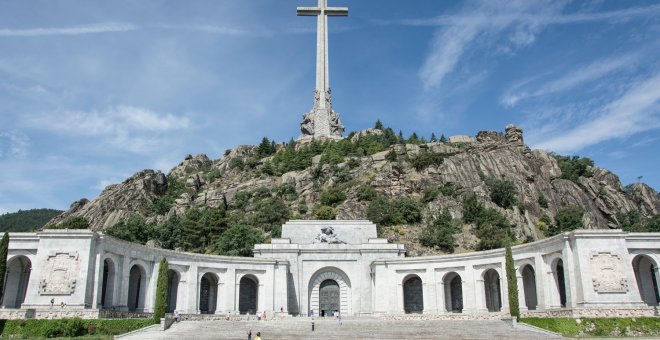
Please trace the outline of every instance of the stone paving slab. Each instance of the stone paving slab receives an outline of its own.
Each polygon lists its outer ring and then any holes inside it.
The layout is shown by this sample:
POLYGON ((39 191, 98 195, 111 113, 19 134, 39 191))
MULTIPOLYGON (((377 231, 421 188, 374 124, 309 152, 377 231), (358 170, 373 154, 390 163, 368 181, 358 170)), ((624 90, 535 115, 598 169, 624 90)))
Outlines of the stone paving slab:
POLYGON ((262 334, 262 340, 279 339, 289 340, 308 339, 450 339, 454 340, 465 339, 558 339, 558 337, 525 329, 514 329, 508 324, 502 321, 428 320, 400 320, 354 319, 344 320, 340 326, 335 320, 315 320, 315 331, 311 332, 311 318, 294 318, 286 320, 264 321, 185 321, 175 324, 167 331, 151 329, 121 338, 142 340, 159 339, 247 339, 247 331, 251 329, 254 337, 258 331, 262 334))

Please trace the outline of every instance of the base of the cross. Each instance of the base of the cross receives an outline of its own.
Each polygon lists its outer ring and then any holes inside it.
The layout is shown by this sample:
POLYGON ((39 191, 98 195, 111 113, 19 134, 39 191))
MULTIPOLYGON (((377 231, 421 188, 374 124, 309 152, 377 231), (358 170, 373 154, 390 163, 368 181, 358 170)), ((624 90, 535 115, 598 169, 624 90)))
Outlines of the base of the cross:
POLYGON ((303 119, 300 125, 301 131, 301 135, 298 140, 307 139, 314 139, 318 140, 322 139, 329 140, 340 140, 344 131, 344 127, 339 118, 339 114, 330 108, 314 107, 309 113, 303 114, 303 119))

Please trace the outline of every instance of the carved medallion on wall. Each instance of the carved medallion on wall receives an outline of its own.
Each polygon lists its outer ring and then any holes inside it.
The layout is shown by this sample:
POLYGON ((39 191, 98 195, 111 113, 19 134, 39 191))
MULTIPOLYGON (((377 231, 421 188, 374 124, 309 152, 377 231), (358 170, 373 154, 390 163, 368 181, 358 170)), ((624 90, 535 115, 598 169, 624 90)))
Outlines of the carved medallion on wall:
POLYGON ((592 252, 590 256, 590 266, 592 269, 593 278, 592 279, 594 291, 601 293, 624 293, 628 292, 628 283, 625 277, 624 263, 620 255, 609 252, 592 252))
POLYGON ((48 257, 44 262, 42 277, 39 283, 39 293, 42 295, 69 295, 74 293, 80 266, 78 252, 51 252, 48 257))

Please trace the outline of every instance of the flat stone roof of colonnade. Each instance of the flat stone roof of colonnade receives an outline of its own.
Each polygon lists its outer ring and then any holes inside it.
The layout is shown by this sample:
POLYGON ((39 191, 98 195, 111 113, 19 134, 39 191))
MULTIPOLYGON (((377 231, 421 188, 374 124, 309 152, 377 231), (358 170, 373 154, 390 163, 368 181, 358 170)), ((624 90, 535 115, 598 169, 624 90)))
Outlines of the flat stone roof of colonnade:
POLYGON ((130 256, 143 259, 147 258, 156 261, 163 257, 167 258, 171 262, 172 260, 181 261, 188 261, 214 263, 249 264, 288 264, 289 260, 276 258, 263 258, 232 256, 214 255, 201 254, 167 249, 150 247, 132 242, 119 239, 99 232, 89 230, 49 229, 30 234, 30 236, 38 238, 42 237, 64 239, 73 237, 78 238, 101 239, 104 243, 103 247, 105 251, 114 252, 121 254, 128 254, 124 250, 131 250, 130 256))

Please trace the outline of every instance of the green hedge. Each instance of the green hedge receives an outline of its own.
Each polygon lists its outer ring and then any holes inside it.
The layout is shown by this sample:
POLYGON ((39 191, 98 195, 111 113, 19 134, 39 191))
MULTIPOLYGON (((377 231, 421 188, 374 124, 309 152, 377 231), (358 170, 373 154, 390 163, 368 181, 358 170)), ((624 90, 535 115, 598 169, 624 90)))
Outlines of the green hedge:
POLYGON ((573 318, 521 318, 520 321, 531 325, 552 331, 570 337, 597 337, 640 336, 656 336, 660 335, 660 318, 648 317, 640 317, 638 318, 583 318, 579 319, 573 318))
POLYGON ((101 319, 85 320, 78 318, 72 318, 70 319, 44 320, 0 320, 0 335, 4 338, 17 338, 40 337, 48 338, 63 337, 71 337, 91 335, 116 335, 121 334, 145 327, 153 324, 153 319, 101 319))

